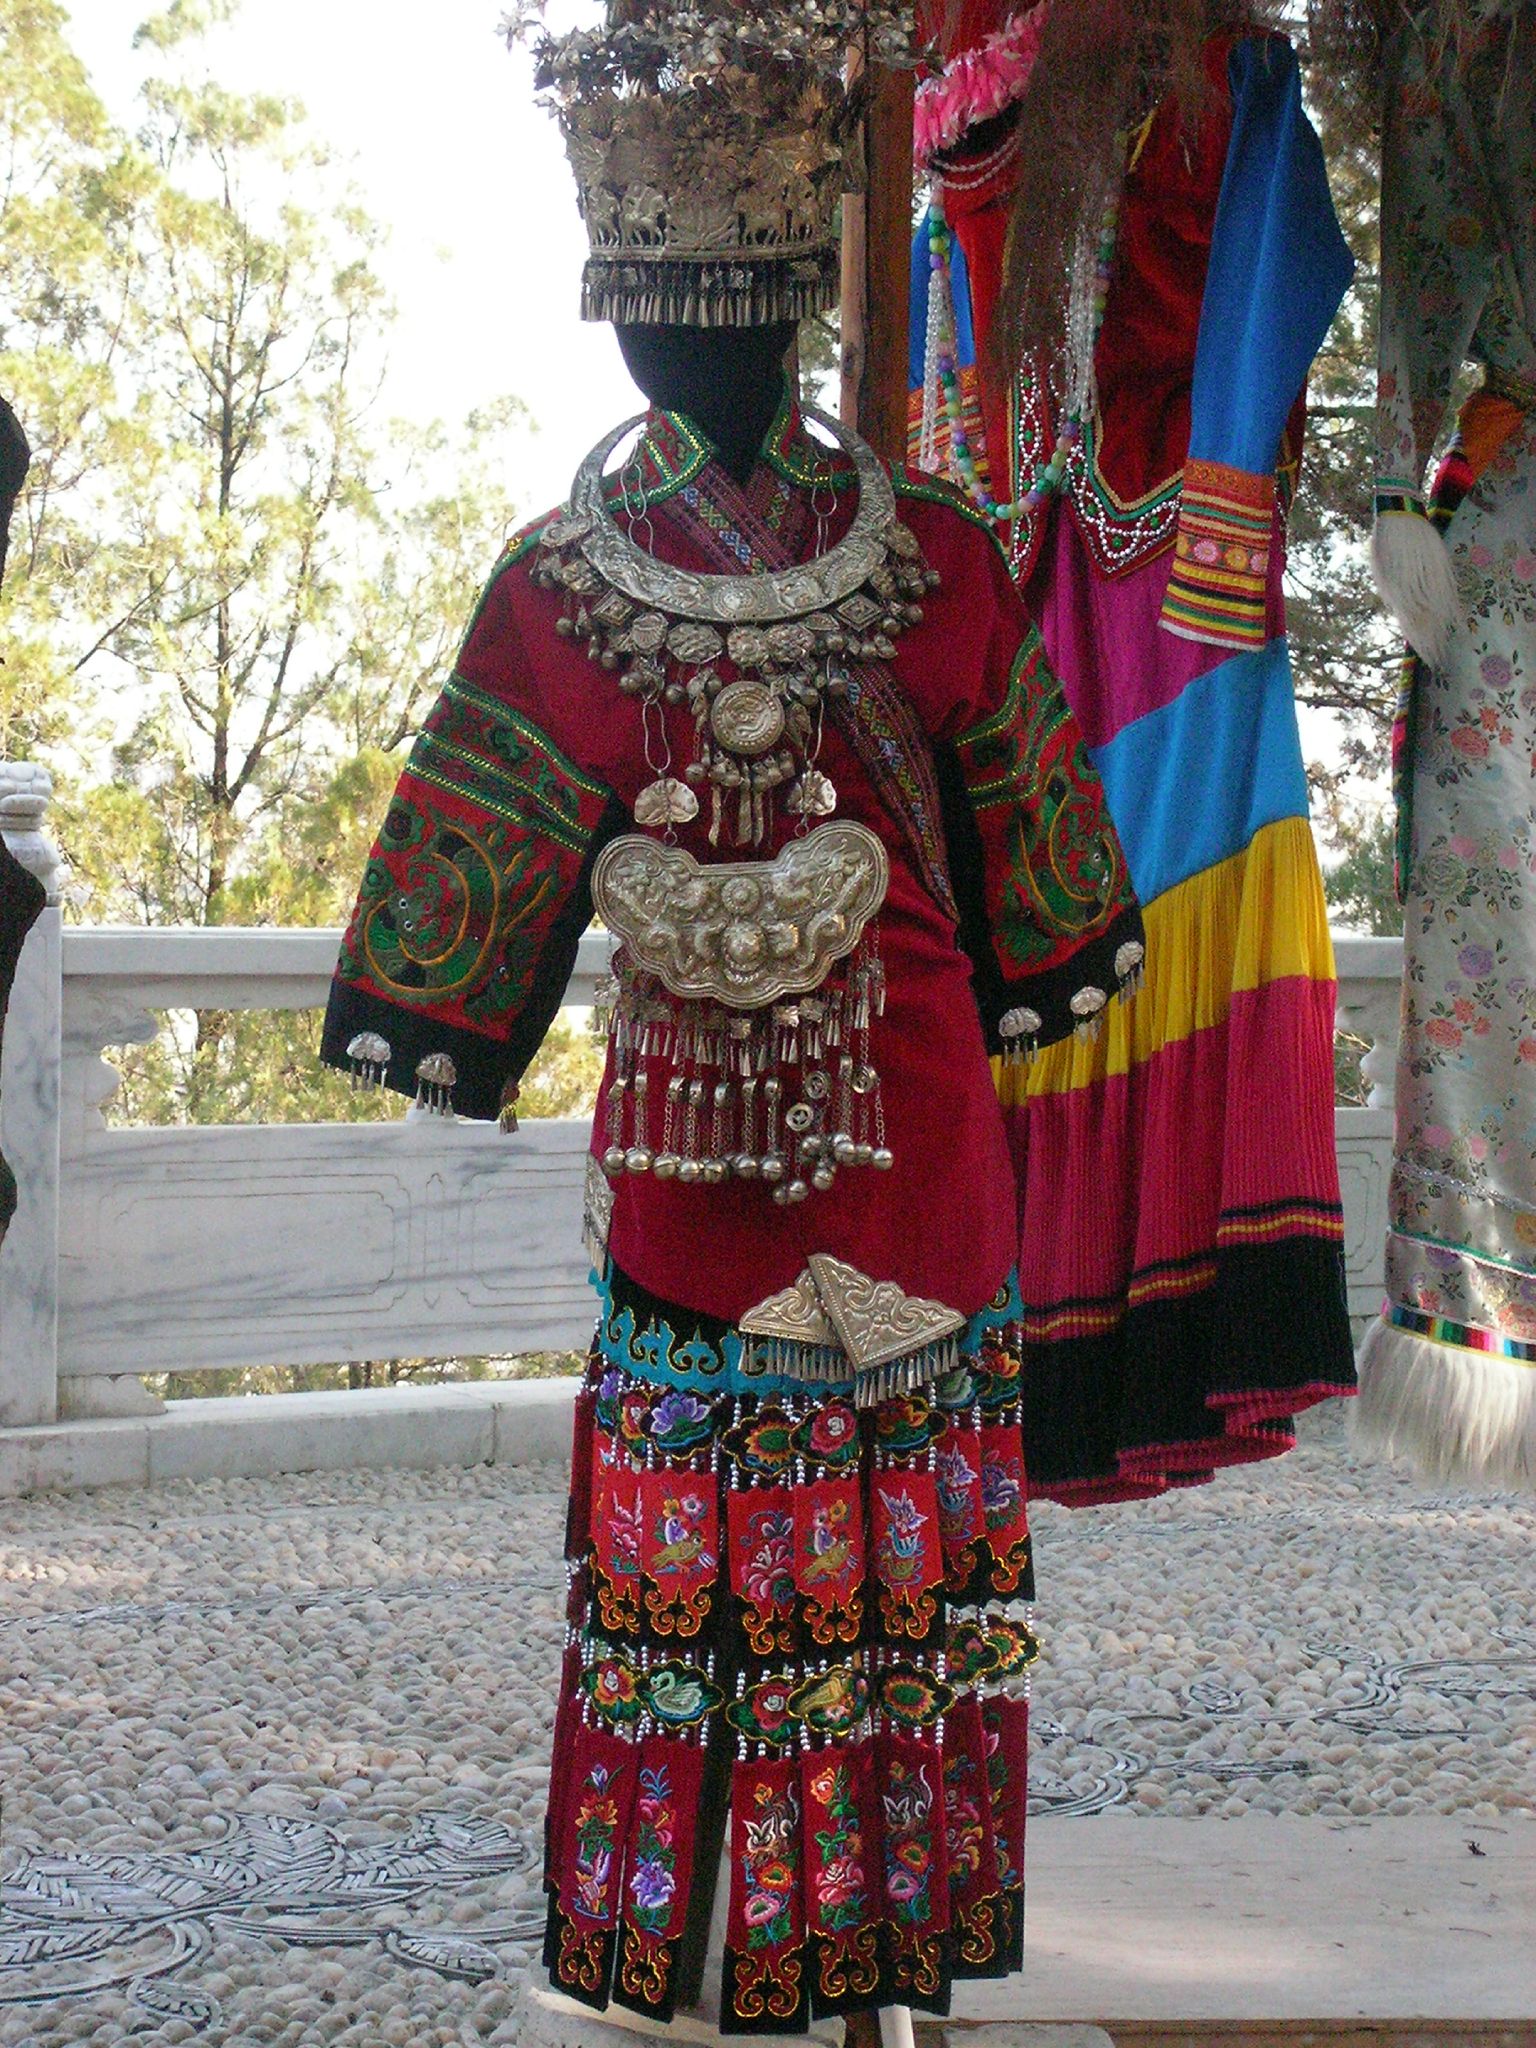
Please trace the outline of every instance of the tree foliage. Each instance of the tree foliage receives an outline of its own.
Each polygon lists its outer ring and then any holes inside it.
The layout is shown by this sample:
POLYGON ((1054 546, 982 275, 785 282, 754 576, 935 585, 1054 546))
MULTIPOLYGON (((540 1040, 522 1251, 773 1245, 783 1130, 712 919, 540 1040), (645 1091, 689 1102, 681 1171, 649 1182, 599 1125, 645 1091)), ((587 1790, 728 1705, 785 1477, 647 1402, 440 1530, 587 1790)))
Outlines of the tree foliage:
MULTIPOLYGON (((54 821, 76 875, 71 909, 85 919, 156 924, 334 924, 343 918, 408 741, 447 669, 476 592, 516 514, 505 479, 528 415, 511 397, 450 429, 382 421, 376 404, 392 312, 374 266, 379 237, 291 102, 230 92, 183 63, 230 0, 177 0, 138 31, 165 71, 145 84, 136 133, 114 126, 71 44, 58 0, 14 0, 0 18, 5 179, 0 189, 0 379, 35 448, 0 605, 0 754, 48 759, 60 786, 54 821)), ((314 1019, 203 1014, 126 1055, 116 1114, 144 1120, 379 1114, 380 1104, 320 1075, 313 1059, 314 1019)), ((595 1079, 581 1040, 569 1032, 547 1059, 531 1097, 554 1112, 579 1105, 595 1079)))

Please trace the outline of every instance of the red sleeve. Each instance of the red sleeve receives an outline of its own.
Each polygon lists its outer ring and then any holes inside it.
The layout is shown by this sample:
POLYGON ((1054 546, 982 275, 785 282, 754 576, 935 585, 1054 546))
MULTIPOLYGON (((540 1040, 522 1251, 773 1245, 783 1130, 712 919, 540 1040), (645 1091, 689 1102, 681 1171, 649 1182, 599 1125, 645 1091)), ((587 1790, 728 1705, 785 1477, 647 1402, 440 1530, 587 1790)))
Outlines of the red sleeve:
POLYGON ((539 1045, 557 1008, 591 909, 587 883, 592 861, 627 816, 607 788, 568 757, 540 723, 541 703, 511 614, 515 548, 492 579, 473 618, 454 670, 412 750, 370 857, 336 970, 322 1040, 322 1058, 411 1095, 424 1084, 440 1105, 470 1117, 493 1118, 539 1045))

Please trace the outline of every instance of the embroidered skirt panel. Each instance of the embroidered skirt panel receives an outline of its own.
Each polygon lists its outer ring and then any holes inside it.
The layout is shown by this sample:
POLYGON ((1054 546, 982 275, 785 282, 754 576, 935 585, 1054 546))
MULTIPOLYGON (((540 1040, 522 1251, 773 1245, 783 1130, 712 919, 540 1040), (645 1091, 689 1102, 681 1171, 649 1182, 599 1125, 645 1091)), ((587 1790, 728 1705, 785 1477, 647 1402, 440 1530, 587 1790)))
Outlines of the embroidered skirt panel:
POLYGON ((746 1393, 736 1364, 751 1348, 641 1297, 617 1275, 577 1404, 568 1530, 569 1603, 548 1818, 546 1962, 554 1987, 599 2009, 612 2002, 663 2020, 698 1999, 703 1937, 723 1846, 731 1886, 719 2010, 723 2031, 793 2033, 811 2020, 899 2003, 944 2014, 955 1978, 1005 1975, 1021 1966, 1031 1569, 1020 1412, 1020 1345, 1011 1287, 960 1341, 960 1363, 935 1383, 858 1412, 835 1386, 800 1387, 785 1373, 746 1393))

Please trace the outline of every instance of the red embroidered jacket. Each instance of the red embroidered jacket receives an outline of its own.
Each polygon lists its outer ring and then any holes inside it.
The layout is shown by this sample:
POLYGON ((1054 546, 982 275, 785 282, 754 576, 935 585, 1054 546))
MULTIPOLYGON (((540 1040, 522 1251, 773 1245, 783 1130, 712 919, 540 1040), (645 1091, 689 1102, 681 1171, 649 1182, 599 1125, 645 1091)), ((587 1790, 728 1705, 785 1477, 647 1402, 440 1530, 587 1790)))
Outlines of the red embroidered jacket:
MULTIPOLYGON (((845 708, 827 719, 818 763, 837 789, 837 813, 875 831, 890 854, 891 887, 878 919, 888 1001, 872 1032, 893 1170, 847 1174, 794 1209, 774 1205, 759 1181, 700 1186, 629 1174, 618 1183, 608 1244, 616 1269, 663 1300, 730 1321, 797 1279, 817 1250, 969 1316, 993 1297, 1016 1261, 1017 1230, 1012 1172, 989 1062, 1005 1012, 1024 1004, 1041 1016, 1040 1043, 1064 1036, 1095 1001, 1086 988, 1111 996, 1139 954, 1140 920, 1096 776, 994 539, 947 485, 897 470, 897 507, 941 581, 889 663, 861 665, 845 708)), ((422 1056, 446 1051, 455 1065, 454 1109, 491 1118, 535 1052, 557 1009, 591 908, 587 879, 603 845, 632 826, 634 801, 649 782, 639 703, 556 629, 566 600, 529 576, 541 520, 514 541, 483 594, 450 679, 417 741, 374 850, 342 949, 326 1022, 322 1057, 343 1066, 354 1034, 373 1030, 388 1041, 387 1083, 411 1094, 422 1056)), ((821 545, 846 531, 855 498, 852 466, 809 437, 787 397, 746 487, 736 484, 688 420, 653 412, 638 454, 654 552, 677 565, 721 574, 808 560, 817 549, 817 512, 835 498, 821 545)), ((707 811, 677 838, 701 862, 743 857, 734 846, 709 847, 707 811)), ((692 759, 693 725, 686 705, 664 709, 672 762, 692 759)), ((771 858, 795 825, 781 813, 760 853, 771 858)))

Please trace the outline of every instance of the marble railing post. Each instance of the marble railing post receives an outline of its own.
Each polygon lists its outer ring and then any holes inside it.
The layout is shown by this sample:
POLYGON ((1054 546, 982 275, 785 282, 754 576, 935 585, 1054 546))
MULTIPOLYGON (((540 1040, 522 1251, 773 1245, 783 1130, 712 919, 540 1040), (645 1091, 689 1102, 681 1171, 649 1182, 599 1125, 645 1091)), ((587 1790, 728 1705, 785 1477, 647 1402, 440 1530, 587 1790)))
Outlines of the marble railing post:
POLYGON ((18 1208, 0 1249, 0 1427, 53 1421, 57 1412, 58 1246, 60 1175, 61 970, 61 891, 68 872, 43 828, 52 782, 42 767, 0 762, 0 831, 12 853, 44 883, 48 901, 26 939, 19 962, 6 1021, 0 1082, 0 1144, 18 1182, 18 1208))
POLYGON ((1339 971, 1337 1014, 1339 1028, 1366 1043, 1368 1049, 1361 1058, 1361 1074, 1367 1089, 1366 1106, 1373 1110, 1391 1110, 1395 1102, 1396 1063, 1400 1029, 1402 942, 1397 938, 1340 938, 1336 946, 1339 971))
POLYGON ((1394 1102, 1401 991, 1402 945, 1396 937, 1340 937, 1336 944, 1338 967, 1337 1021, 1339 1030, 1366 1044, 1360 1067, 1366 1090, 1365 1106, 1341 1106, 1336 1113, 1337 1148, 1344 1201, 1350 1313, 1358 1336, 1380 1309, 1384 1285, 1384 1262, 1394 1123, 1394 1102))

